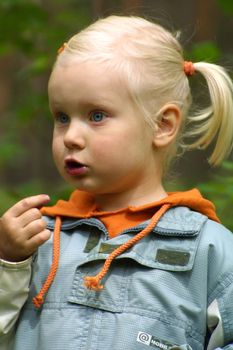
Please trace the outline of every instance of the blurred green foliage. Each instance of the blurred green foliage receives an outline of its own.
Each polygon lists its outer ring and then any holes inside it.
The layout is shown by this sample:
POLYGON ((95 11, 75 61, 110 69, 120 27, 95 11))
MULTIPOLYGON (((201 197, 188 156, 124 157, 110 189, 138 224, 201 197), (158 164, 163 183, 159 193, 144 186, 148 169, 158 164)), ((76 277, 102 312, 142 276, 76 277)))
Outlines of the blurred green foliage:
MULTIPOLYGON (((57 49, 73 34, 91 22, 91 7, 92 1, 86 0, 52 0, 48 1, 24 0, 0 0, 0 58, 10 59, 13 77, 12 99, 1 121, 2 129, 5 133, 0 134, 0 173, 2 173, 0 191, 0 214, 17 201, 23 197, 38 193, 49 193, 52 197, 52 204, 59 198, 67 198, 71 190, 68 186, 54 178, 46 179, 43 173, 43 167, 47 164, 45 159, 50 158, 47 162, 52 163, 52 156, 46 153, 41 162, 42 171, 39 167, 33 171, 25 160, 38 156, 31 153, 32 149, 29 143, 37 139, 49 146, 49 136, 45 137, 45 132, 51 132, 51 124, 47 98, 47 80, 56 55, 57 49), (17 180, 13 185, 8 179, 18 172, 20 161, 24 164, 22 168, 29 174, 24 181, 17 180)), ((233 163, 229 161, 224 163, 221 169, 205 183, 199 184, 190 183, 188 187, 197 186, 211 200, 215 202, 219 215, 226 226, 233 229, 230 212, 233 201, 233 163)), ((224 61, 225 55, 214 41, 197 42, 187 51, 187 57, 195 61, 207 60, 211 62, 224 61)), ((233 15, 233 0, 215 0, 223 13, 228 17, 233 15)), ((232 66, 233 59, 228 54, 227 61, 232 66)), ((34 147, 40 147, 35 142, 34 147)))
POLYGON ((218 215, 220 219, 229 229, 233 231, 233 222, 231 214, 232 209, 233 205, 233 162, 225 161, 222 166, 218 173, 212 176, 212 177, 208 182, 204 183, 198 185, 199 190, 209 199, 213 201, 216 207, 218 215))
POLYGON ((233 15, 233 4, 232 0, 217 0, 219 6, 222 11, 228 16, 229 16, 233 15))
POLYGON ((193 62, 206 61, 211 63, 217 62, 221 57, 221 52, 220 48, 216 45, 216 43, 209 41, 205 41, 203 42, 195 43, 189 53, 189 55, 192 59, 193 62))

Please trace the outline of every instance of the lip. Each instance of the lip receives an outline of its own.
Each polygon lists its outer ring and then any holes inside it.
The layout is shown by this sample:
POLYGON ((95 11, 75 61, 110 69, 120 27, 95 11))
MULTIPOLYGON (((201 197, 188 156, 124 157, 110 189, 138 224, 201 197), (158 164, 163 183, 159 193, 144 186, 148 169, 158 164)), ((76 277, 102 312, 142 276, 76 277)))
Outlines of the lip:
POLYGON ((67 158, 66 160, 65 158, 65 169, 68 174, 72 176, 79 176, 84 175, 87 173, 88 169, 88 167, 84 164, 75 159, 71 158, 67 158))

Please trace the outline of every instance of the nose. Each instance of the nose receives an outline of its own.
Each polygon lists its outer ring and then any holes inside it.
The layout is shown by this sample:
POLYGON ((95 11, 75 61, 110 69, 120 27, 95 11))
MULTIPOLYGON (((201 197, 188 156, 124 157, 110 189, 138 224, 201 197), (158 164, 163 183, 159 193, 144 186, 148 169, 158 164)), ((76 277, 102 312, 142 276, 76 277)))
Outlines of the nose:
POLYGON ((85 148, 85 129, 82 124, 78 122, 72 121, 69 126, 64 136, 64 145, 69 149, 75 149, 73 148, 81 149, 85 148))

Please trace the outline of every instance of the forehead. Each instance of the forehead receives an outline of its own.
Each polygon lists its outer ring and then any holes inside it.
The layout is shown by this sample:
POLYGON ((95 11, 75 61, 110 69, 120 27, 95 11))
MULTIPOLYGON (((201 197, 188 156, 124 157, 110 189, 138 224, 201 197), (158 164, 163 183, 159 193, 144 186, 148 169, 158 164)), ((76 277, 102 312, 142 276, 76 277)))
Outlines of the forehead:
POLYGON ((94 61, 90 61, 86 62, 75 62, 64 65, 58 64, 55 67, 51 75, 48 86, 49 98, 55 101, 70 98, 80 99, 84 100, 88 99, 97 100, 108 100, 117 103, 122 103, 121 100, 131 100, 131 99, 128 87, 122 75, 115 69, 111 69, 103 64, 105 63, 97 63, 94 61))

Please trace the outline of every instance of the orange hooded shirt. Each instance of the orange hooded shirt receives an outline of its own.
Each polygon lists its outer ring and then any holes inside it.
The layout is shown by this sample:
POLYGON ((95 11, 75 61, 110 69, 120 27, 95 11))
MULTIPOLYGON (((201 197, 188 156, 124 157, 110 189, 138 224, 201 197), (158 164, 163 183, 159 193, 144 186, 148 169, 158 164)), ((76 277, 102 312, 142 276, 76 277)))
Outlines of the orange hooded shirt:
POLYGON ((169 193, 168 196, 161 200, 144 205, 138 206, 129 206, 129 207, 114 211, 99 211, 96 206, 94 198, 91 194, 77 190, 74 191, 68 201, 59 200, 55 206, 49 207, 45 207, 41 209, 42 214, 54 217, 58 216, 76 218, 89 218, 93 217, 98 218, 103 222, 107 229, 111 238, 119 234, 123 231, 151 218, 156 211, 165 204, 169 204, 171 207, 178 206, 186 206, 193 210, 201 213, 213 220, 220 222, 216 215, 214 205, 209 201, 203 198, 197 189, 193 189, 185 192, 179 192, 169 193))

